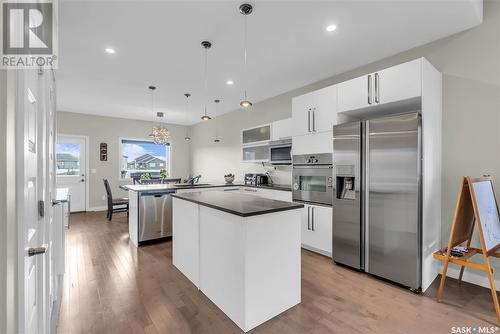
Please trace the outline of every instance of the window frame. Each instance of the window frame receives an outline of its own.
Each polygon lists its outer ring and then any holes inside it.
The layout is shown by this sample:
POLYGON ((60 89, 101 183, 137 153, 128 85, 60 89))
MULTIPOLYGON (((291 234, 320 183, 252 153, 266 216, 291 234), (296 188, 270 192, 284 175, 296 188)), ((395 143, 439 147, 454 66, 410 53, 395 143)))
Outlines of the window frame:
MULTIPOLYGON (((153 144, 154 144, 152 140, 149 138, 139 138, 123 137, 119 137, 118 140, 119 155, 118 156, 118 180, 123 181, 130 181, 134 180, 130 177, 122 177, 121 170, 121 165, 122 149, 122 144, 123 140, 136 141, 149 142, 153 144)), ((171 177, 172 165, 172 142, 169 141, 168 146, 167 155, 168 168, 163 168, 161 169, 166 169, 169 176, 170 177, 171 177)))

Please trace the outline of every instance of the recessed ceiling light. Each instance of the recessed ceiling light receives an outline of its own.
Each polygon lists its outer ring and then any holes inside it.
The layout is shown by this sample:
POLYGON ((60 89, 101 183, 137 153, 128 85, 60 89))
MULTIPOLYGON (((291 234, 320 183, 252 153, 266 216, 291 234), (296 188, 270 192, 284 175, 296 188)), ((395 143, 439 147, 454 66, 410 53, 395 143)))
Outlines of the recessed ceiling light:
POLYGON ((337 28, 337 26, 335 25, 329 25, 326 27, 326 31, 331 32, 335 31, 337 28))
POLYGON ((105 47, 105 52, 109 54, 115 54, 116 52, 116 50, 112 48, 108 48, 110 47, 106 48, 105 47))
POLYGON ((226 83, 228 85, 232 85, 235 83, 231 80, 227 80, 226 83))

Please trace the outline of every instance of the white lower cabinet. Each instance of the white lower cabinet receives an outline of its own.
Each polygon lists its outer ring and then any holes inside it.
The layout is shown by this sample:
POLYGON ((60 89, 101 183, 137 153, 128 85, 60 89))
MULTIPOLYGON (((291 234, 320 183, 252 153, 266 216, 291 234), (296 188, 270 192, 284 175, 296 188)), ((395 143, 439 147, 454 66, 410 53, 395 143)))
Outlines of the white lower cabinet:
POLYGON ((332 256, 332 208, 330 207, 311 205, 305 204, 302 213, 301 242, 303 248, 323 254, 330 257, 332 256))
POLYGON ((313 135, 308 135, 294 136, 292 139, 292 155, 308 154, 329 153, 333 153, 333 137, 332 131, 328 131, 320 133, 316 133, 313 135))

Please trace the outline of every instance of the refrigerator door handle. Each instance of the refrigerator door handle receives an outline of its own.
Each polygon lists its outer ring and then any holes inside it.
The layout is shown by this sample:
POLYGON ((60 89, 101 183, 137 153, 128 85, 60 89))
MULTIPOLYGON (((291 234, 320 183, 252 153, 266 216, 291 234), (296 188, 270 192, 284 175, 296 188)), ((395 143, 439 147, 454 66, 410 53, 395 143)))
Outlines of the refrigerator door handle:
POLYGON ((379 90, 380 92, 379 78, 379 74, 377 73, 375 73, 374 81, 375 87, 375 101, 376 103, 380 103, 380 95, 379 90))
POLYGON ((367 78, 367 85, 368 95, 367 93, 368 97, 368 104, 371 105, 372 103, 372 99, 371 92, 372 94, 371 79, 371 75, 368 75, 367 78))

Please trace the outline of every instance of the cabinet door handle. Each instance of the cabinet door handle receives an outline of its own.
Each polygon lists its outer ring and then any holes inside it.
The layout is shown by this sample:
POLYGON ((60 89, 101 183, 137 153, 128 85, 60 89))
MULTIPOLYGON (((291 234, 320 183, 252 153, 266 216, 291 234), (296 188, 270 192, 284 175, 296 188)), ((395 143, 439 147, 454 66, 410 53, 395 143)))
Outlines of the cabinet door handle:
POLYGON ((313 108, 312 115, 312 131, 315 132, 316 132, 315 123, 315 114, 316 108, 313 108))
POLYGON ((307 229, 310 230, 310 207, 307 207, 308 214, 307 229))
POLYGON ((376 103, 380 103, 380 96, 379 89, 380 91, 379 80, 379 74, 377 73, 375 73, 375 79, 374 77, 375 85, 375 101, 376 103))
POLYGON ((372 91, 371 84, 371 75, 368 75, 367 78, 367 83, 368 95, 367 93, 368 97, 368 104, 370 104, 371 106, 372 102, 371 91, 372 91))
POLYGON ((311 132, 311 122, 310 124, 311 118, 311 109, 308 109, 308 132, 311 132))
POLYGON ((314 207, 311 207, 311 227, 312 231, 315 231, 314 220, 314 207))

